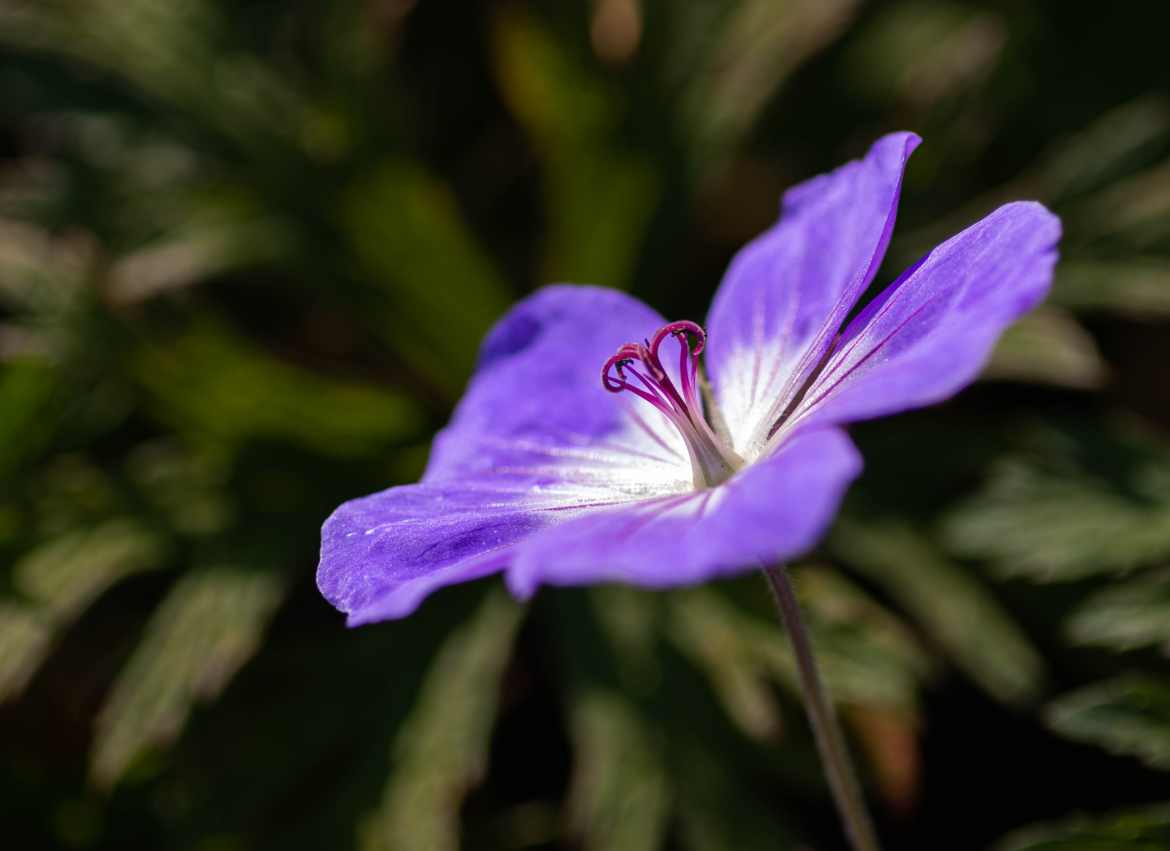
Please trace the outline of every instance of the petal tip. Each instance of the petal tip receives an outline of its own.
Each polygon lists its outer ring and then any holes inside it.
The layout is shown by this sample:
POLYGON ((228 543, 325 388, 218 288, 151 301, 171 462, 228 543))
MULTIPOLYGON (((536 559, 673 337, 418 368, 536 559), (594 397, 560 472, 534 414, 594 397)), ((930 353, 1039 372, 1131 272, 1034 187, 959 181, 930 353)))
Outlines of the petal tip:
POLYGON ((519 561, 506 571, 504 576, 506 587, 515 599, 522 603, 528 602, 535 595, 539 582, 533 571, 522 568, 524 561, 519 561))
POLYGON ((922 138, 917 134, 911 131, 897 131, 883 136, 873 143, 866 157, 871 158, 880 162, 884 168, 899 172, 904 169, 909 158, 922 142, 922 138))

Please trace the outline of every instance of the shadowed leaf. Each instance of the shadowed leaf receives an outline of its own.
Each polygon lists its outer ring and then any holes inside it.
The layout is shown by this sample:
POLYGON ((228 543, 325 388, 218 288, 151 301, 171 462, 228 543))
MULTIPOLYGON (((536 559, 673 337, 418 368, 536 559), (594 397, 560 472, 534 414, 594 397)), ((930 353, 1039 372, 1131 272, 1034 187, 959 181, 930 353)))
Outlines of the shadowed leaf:
POLYGON ((455 394, 473 367, 479 344, 489 326, 508 307, 508 292, 491 261, 464 224, 453 195, 446 186, 416 165, 398 162, 383 164, 351 185, 338 212, 350 237, 352 250, 371 277, 383 283, 390 302, 386 317, 391 342, 405 361, 455 394))
MULTIPOLYGON (((1111 479, 1066 467, 1076 459, 1060 460, 1056 453, 1042 465, 1031 459, 1014 459, 1000 463, 987 486, 948 517, 944 530, 948 544, 961 554, 990 559, 1000 575, 1025 577, 1038 582, 1070 581, 1094 575, 1124 572, 1170 555, 1170 502, 1165 501, 1165 483, 1170 473, 1165 459, 1151 452, 1130 470, 1119 468, 1111 479)), ((1057 434, 1049 447, 1060 451, 1057 434)))
POLYGON ((796 838, 796 831, 766 792, 754 786, 739 773, 728 770, 728 762, 710 748, 704 746, 701 735, 679 743, 676 763, 686 769, 678 771, 674 779, 678 792, 678 832, 680 845, 688 851, 793 851, 805 847, 796 838))
POLYGON ((996 845, 994 851, 1162 851, 1170 846, 1170 805, 1160 805, 1144 809, 1125 812, 1102 817, 1080 816, 1060 822, 1026 828, 1010 835, 996 845))
MULTIPOLYGON (((909 708, 915 706, 917 686, 928 670, 928 661, 912 637, 891 615, 840 577, 821 570, 797 570, 796 581, 827 684, 837 702, 873 703, 909 708)), ((799 684, 790 645, 779 624, 742 611, 710 589, 697 589, 673 595, 671 634, 682 650, 708 674, 730 713, 748 732, 760 737, 775 732, 779 722, 768 694, 768 683, 777 679, 795 692, 799 684)))
POLYGON ((1055 730, 1068 737, 1096 744, 1114 753, 1136 756, 1154 768, 1170 770, 1170 686, 1163 680, 1133 673, 1095 684, 1063 696, 1050 705, 1047 712, 1047 721, 1055 730))
POLYGON ((549 226, 543 273, 544 279, 628 287, 660 190, 661 176, 648 156, 634 148, 622 134, 621 121, 624 104, 620 91, 606 85, 603 78, 527 16, 510 10, 498 15, 495 28, 495 64, 500 86, 513 112, 530 133, 543 162, 549 226))
POLYGON ((180 337, 144 347, 136 359, 137 374, 154 395, 163 416, 200 437, 229 442, 257 439, 283 440, 329 455, 352 455, 414 435, 422 423, 417 404, 401 392, 355 382, 330 379, 282 362, 220 328, 205 324, 196 326, 180 337))
POLYGON ((32 458, 52 435, 51 425, 58 419, 51 404, 58 387, 57 377, 53 371, 39 364, 19 363, 4 366, 0 376, 0 432, 0 481, 4 481, 11 470, 21 463, 32 458))

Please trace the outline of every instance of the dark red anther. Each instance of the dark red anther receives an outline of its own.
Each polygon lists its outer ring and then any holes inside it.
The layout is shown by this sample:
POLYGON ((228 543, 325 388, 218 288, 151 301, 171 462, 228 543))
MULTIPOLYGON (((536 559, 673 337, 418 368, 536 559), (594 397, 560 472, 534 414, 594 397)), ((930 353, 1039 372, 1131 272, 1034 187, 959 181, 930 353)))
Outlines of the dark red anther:
POLYGON ((656 359, 658 355, 658 351, 663 340, 668 336, 674 336, 686 347, 690 355, 697 356, 705 349, 706 334, 700 325, 693 322, 684 320, 670 323, 658 330, 652 341, 648 343, 647 347, 656 359))

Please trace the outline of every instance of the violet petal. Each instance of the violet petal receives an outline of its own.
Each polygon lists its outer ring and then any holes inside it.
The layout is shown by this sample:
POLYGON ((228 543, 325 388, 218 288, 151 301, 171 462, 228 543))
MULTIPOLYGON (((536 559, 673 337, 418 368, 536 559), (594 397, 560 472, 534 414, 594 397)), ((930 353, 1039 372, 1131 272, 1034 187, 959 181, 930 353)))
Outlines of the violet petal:
POLYGON ((1060 230, 1059 220, 1037 202, 1017 202, 1003 206, 930 252, 886 289, 848 325, 823 368, 776 439, 797 427, 843 423, 890 414, 938 402, 954 394, 976 378, 1003 329, 1045 297, 1051 282, 1060 230))
POLYGON ((665 322, 657 313, 634 298, 614 290, 582 286, 560 285, 543 288, 514 307, 490 332, 483 345, 478 369, 447 427, 437 435, 423 482, 435 482, 489 474, 541 485, 569 480, 643 497, 690 486, 692 476, 688 452, 677 430, 657 411, 630 394, 610 394, 601 385, 601 366, 622 344, 650 338, 665 322))
POLYGON ((530 596, 539 584, 570 585, 603 582, 621 582, 656 588, 693 584, 782 561, 812 548, 832 519, 846 488, 861 469, 861 458, 843 431, 832 429, 803 433, 781 447, 777 453, 752 464, 718 487, 588 513, 537 533, 517 547, 507 574, 508 585, 520 598, 530 596))
POLYGON ((739 252, 728 269, 709 314, 706 360, 713 391, 729 429, 735 449, 749 460, 761 452, 772 424, 789 405, 823 357, 852 307, 871 281, 886 251, 894 221, 906 161, 921 139, 912 133, 895 133, 876 141, 865 157, 792 188, 785 194, 778 223, 739 252))
POLYGON ((645 305, 617 291, 586 287, 547 287, 517 305, 490 333, 483 346, 479 368, 450 425, 438 435, 423 483, 394 488, 342 504, 323 526, 318 588, 336 607, 348 613, 351 625, 407 615, 434 589, 496 572, 506 565, 514 545, 533 532, 585 510, 692 489, 691 465, 680 436, 655 410, 637 400, 605 392, 600 383, 600 366, 622 343, 651 335, 664 321, 645 305))

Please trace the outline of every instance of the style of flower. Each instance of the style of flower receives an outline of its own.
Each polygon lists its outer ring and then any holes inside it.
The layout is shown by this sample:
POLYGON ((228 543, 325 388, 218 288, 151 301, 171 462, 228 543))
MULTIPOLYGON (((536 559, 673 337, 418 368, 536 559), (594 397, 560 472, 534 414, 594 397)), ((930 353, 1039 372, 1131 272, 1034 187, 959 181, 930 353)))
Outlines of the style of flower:
POLYGON ((902 132, 881 138, 864 157, 787 191, 778 222, 741 251, 730 266, 703 328, 692 322, 667 322, 642 303, 615 290, 567 285, 546 287, 515 306, 486 337, 475 376, 448 426, 437 436, 423 481, 346 502, 324 523, 318 579, 320 591, 356 625, 408 615, 435 589, 502 571, 513 594, 526 599, 541 584, 566 585, 615 581, 656 588, 698 583, 784 561, 810 550, 825 530, 862 461, 841 426, 941 401, 974 380, 1003 329, 1043 298, 1051 281, 1060 221, 1037 202, 1008 203, 926 254, 845 324, 882 262, 894 223, 905 164, 920 139, 902 132))

